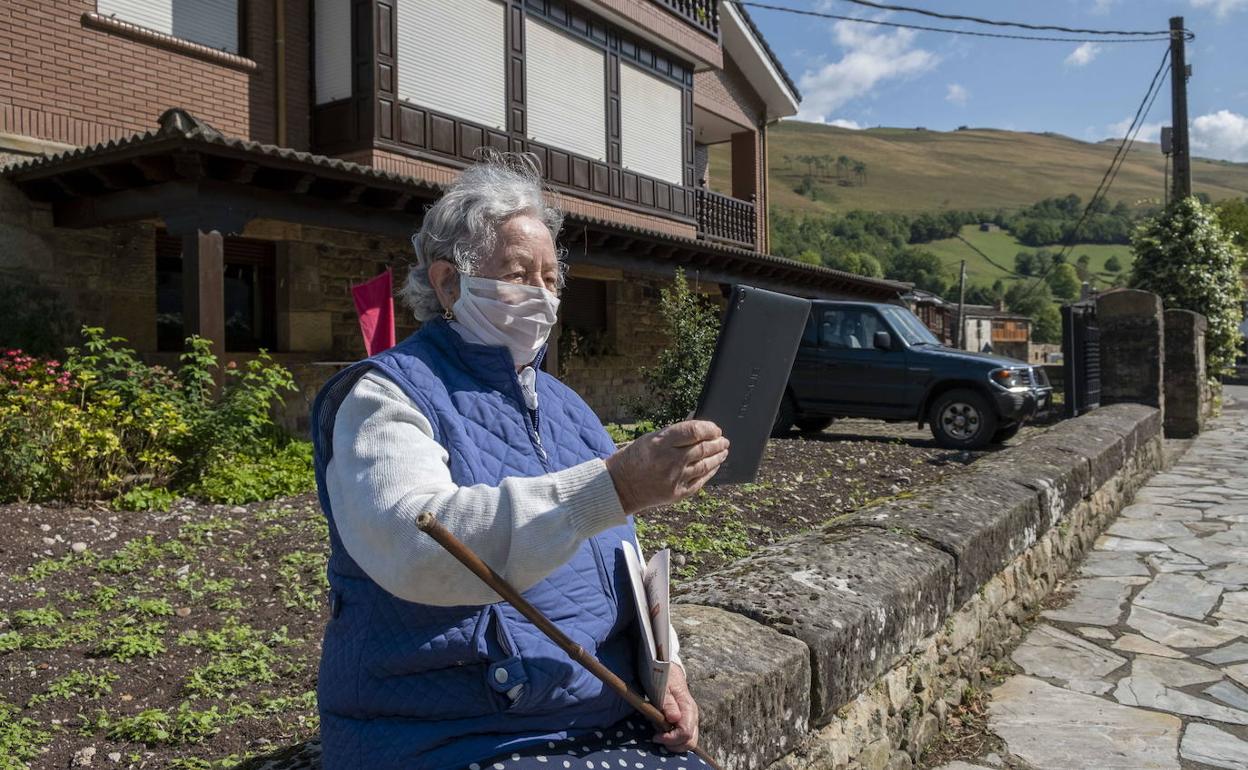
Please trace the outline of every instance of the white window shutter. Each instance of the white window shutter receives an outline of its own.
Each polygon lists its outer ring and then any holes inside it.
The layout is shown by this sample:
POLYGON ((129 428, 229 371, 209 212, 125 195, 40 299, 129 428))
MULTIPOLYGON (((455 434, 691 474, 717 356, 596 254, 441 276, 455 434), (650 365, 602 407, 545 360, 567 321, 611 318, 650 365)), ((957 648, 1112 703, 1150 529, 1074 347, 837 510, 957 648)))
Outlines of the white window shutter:
POLYGON ((506 65, 505 8, 498 0, 397 0, 397 91, 401 100, 497 129, 506 129, 505 69, 506 65))
POLYGON ((544 144, 598 160, 606 160, 606 90, 605 53, 599 49, 565 34, 542 22, 528 18, 525 24, 527 133, 531 138, 544 144))
POLYGON ((635 66, 622 63, 620 76, 621 128, 621 161, 625 168, 677 185, 683 184, 684 157, 683 152, 684 121, 682 115, 682 93, 679 87, 635 66))
POLYGON ((346 0, 316 0, 314 10, 314 56, 315 100, 318 105, 348 98, 352 95, 351 34, 351 16, 350 3, 346 0))

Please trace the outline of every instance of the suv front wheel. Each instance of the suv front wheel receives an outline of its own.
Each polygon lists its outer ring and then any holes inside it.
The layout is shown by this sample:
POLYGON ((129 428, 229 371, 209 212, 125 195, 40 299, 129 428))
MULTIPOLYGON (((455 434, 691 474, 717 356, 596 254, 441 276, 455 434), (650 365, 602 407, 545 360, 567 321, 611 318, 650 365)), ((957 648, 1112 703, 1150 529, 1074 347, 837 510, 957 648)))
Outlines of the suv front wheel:
POLYGON ((977 449, 989 444, 997 430, 998 419, 988 401, 976 391, 968 389, 954 389, 938 397, 931 406, 928 418, 934 438, 940 446, 953 449, 977 449))

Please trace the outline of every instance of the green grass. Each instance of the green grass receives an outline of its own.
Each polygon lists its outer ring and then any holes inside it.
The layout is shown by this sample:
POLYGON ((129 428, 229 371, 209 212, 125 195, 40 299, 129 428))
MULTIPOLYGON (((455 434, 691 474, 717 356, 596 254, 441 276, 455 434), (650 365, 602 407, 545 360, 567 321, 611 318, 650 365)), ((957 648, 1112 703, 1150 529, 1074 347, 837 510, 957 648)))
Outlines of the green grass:
MULTIPOLYGON (((961 259, 967 260, 967 284, 989 286, 997 279, 1003 280, 1007 287, 1016 277, 999 269, 960 240, 951 238, 917 246, 935 253, 949 267, 949 275, 957 277, 961 259)), ((1059 251, 1058 246, 1036 248, 1022 245, 1007 231, 982 232, 974 225, 963 228, 961 235, 994 262, 1013 271, 1015 255, 1022 251, 1034 253, 1042 248, 1052 252, 1059 251)), ((1129 273, 1134 258, 1128 245, 1078 244, 1071 249, 1068 261, 1073 265, 1084 253, 1090 257, 1092 270, 1100 279, 1097 284, 1110 285, 1115 275, 1105 270, 1105 262, 1112 256, 1117 256, 1123 268, 1122 273, 1129 273)))
MULTIPOLYGON (((770 204, 775 210, 799 213, 854 210, 916 212, 955 209, 1018 209, 1045 198, 1075 193, 1088 200, 1114 154, 1116 142, 1089 143, 1058 135, 983 129, 947 132, 889 128, 856 131, 796 121, 784 121, 768 129, 769 184, 770 204), (866 185, 840 186, 835 179, 817 180, 819 198, 816 202, 795 192, 808 167, 795 159, 802 155, 846 155, 868 165, 866 185)), ((1156 144, 1136 143, 1123 165, 1109 196, 1111 202, 1124 201, 1133 206, 1146 201, 1160 202, 1164 185, 1162 156, 1156 144)), ((1208 193, 1215 201, 1248 193, 1248 164, 1193 158, 1193 191, 1208 193)), ((730 193, 731 167, 728 143, 712 147, 710 169, 712 188, 730 193)))

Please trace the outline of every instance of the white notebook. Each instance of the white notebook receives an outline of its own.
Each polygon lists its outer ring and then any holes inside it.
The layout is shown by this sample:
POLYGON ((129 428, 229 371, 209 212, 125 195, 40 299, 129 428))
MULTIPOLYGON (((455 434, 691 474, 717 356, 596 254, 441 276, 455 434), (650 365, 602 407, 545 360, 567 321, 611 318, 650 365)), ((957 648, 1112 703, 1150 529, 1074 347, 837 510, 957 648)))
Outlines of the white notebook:
POLYGON ((641 633, 639 671, 643 688, 652 703, 661 706, 666 692, 671 666, 671 634, 669 588, 670 578, 670 551, 666 549, 659 551, 643 566, 641 550, 632 542, 624 541, 623 546, 625 559, 629 571, 641 633))

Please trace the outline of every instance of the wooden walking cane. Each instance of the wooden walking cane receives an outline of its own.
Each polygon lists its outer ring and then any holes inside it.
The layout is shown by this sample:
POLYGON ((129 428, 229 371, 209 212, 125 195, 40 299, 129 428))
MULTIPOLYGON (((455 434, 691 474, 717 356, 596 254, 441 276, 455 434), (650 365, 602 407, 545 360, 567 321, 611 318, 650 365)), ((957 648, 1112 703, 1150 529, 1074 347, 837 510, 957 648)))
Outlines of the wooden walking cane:
MULTIPOLYGON (((567 636, 548 618, 523 598, 519 591, 478 557, 475 553, 438 522, 430 512, 424 512, 417 517, 416 526, 430 536, 446 550, 538 628, 573 659, 625 700, 664 733, 675 728, 654 705, 635 692, 613 672, 567 636)), ((691 750, 715 770, 721 770, 716 762, 699 746, 691 750)))

